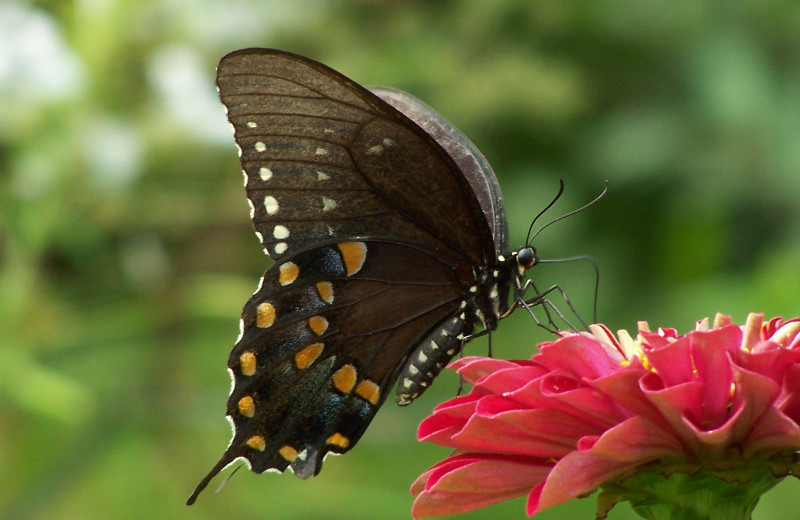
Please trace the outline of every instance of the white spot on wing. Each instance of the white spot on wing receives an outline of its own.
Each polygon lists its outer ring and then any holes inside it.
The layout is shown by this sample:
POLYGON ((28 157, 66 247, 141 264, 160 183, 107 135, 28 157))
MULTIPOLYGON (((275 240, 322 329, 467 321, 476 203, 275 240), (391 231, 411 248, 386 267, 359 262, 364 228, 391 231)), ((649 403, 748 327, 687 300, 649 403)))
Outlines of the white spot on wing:
MULTIPOLYGON (((240 319, 239 322, 239 334, 237 338, 235 343, 238 344, 241 340, 243 336, 244 332, 244 323, 242 319, 240 319)), ((263 276, 262 279, 263 281, 263 276)))
POLYGON ((327 149, 320 147, 318 147, 315 152, 316 155, 319 156, 325 156, 329 155, 329 151, 327 149))
POLYGON ((248 176, 247 172, 243 169, 242 170, 243 180, 243 184, 246 189, 247 186, 249 177, 248 176))
POLYGON ((265 167, 260 167, 259 170, 259 174, 260 178, 264 181, 268 181, 273 175, 273 173, 269 168, 265 167))
POLYGON ((337 204, 334 200, 326 197, 322 197, 323 207, 323 211, 330 211, 336 208, 337 204))
POLYGON ((376 145, 371 147, 367 150, 367 154, 377 155, 381 154, 384 148, 380 145, 376 145))
POLYGON ((259 242, 263 243, 264 241, 263 236, 259 231, 255 231, 255 234, 259 242))
POLYGON ((289 237, 290 235, 288 228, 282 225, 276 225, 273 230, 273 235, 275 239, 281 240, 289 237))
POLYGON ((288 245, 284 242, 280 242, 274 245, 274 252, 279 255, 284 253, 288 248, 288 245))
MULTIPOLYGON (((228 415, 225 416, 228 421, 232 431, 232 437, 230 441, 229 440, 228 449, 231 446, 235 437, 236 430, 234 420, 233 422, 232 416, 228 415)), ((232 383, 231 394, 233 391, 233 381, 232 379, 232 383)), ((233 372, 229 370, 232 378, 233 376, 233 372)), ((230 466, 230 464, 227 466, 226 467, 230 466)))
POLYGON ((392 139, 388 138, 384 138, 383 140, 383 144, 387 147, 391 147, 394 146, 395 142, 392 139))
POLYGON ((237 152, 239 157, 241 158, 242 156, 242 148, 238 145, 240 144, 236 143, 237 152))
POLYGON ((264 142, 260 141, 257 141, 254 145, 254 149, 258 152, 263 152, 266 150, 266 146, 264 142))
POLYGON ((252 201, 248 197, 247 201, 250 208, 250 218, 253 219, 255 214, 255 207, 252 201))
POLYGON ((329 175, 326 174, 321 171, 318 170, 316 173, 317 173, 317 177, 318 181, 321 181, 330 179, 329 175))
POLYGON ((229 396, 232 395, 235 388, 235 375, 232 369, 228 367, 228 371, 231 381, 231 387, 229 392, 229 396))
POLYGON ((248 121, 246 124, 247 127, 250 128, 257 128, 257 123, 253 121, 248 121))
POLYGON ((272 195, 267 195, 264 199, 264 203, 266 211, 268 215, 273 215, 278 212, 279 208, 278 201, 272 195))

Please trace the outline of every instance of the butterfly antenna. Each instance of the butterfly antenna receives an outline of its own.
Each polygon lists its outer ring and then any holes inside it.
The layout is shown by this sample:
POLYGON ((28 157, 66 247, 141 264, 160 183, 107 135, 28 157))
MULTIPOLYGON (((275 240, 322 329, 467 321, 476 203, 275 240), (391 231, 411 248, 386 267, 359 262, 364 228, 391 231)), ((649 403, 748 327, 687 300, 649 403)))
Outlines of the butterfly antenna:
MULTIPOLYGON (((578 208, 552 220, 543 225, 525 244, 530 244, 542 231, 551 225, 586 209, 598 201, 605 196, 608 190, 608 182, 606 179, 604 188, 601 193, 588 203, 578 208)), ((560 196, 563 189, 563 179, 561 182, 561 189, 557 196, 545 210, 540 213, 540 215, 550 207, 560 196)), ((533 226, 532 222, 529 233, 533 226)))
POLYGON ((559 191, 553 199, 532 221, 529 227, 528 233, 526 239, 526 245, 529 245, 531 243, 530 239, 531 232, 534 226, 538 219, 556 203, 563 193, 564 189, 564 183, 563 179, 559 179, 560 185, 559 191))

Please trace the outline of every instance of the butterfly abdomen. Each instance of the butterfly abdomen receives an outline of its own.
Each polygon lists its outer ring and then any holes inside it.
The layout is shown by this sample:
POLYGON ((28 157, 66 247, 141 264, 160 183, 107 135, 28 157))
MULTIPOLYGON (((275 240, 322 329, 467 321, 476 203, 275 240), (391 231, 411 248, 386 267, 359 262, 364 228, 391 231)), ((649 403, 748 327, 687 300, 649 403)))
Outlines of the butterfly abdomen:
POLYGON ((396 402, 401 405, 408 405, 421 395, 430 385, 440 372, 454 356, 460 352, 466 336, 472 332, 474 322, 471 314, 467 315, 466 301, 455 316, 447 319, 428 336, 420 342, 416 349, 410 354, 400 375, 396 393, 396 402))
POLYGON ((462 351, 464 344, 470 340, 475 324, 481 324, 488 333, 495 329, 500 318, 508 309, 508 300, 511 289, 515 261, 508 255, 500 255, 494 268, 489 270, 481 268, 472 270, 473 278, 465 290, 466 297, 461 303, 457 312, 442 323, 422 341, 408 357, 400 374, 396 395, 396 402, 401 405, 409 404, 423 393, 452 358, 462 351))

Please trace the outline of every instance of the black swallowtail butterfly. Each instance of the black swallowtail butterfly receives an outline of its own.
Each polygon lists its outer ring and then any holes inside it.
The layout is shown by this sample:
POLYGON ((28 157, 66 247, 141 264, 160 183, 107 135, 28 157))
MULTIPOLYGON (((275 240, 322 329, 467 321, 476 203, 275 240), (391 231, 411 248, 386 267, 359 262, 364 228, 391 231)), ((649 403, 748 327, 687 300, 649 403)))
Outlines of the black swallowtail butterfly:
POLYGON ((255 472, 291 469, 302 479, 318 473, 327 452, 345 453, 356 444, 397 380, 397 403, 407 404, 423 392, 479 324, 491 332, 508 311, 512 287, 516 298, 521 298, 523 275, 538 260, 531 246, 509 253, 507 220, 499 186, 489 163, 469 140, 429 107, 404 92, 384 88, 368 90, 317 61, 283 51, 247 48, 227 55, 218 64, 217 85, 238 145, 253 226, 266 251, 275 261, 242 311, 241 332, 227 362, 234 382, 226 410, 235 432, 225 453, 188 499, 190 505, 218 472, 240 458, 255 472))

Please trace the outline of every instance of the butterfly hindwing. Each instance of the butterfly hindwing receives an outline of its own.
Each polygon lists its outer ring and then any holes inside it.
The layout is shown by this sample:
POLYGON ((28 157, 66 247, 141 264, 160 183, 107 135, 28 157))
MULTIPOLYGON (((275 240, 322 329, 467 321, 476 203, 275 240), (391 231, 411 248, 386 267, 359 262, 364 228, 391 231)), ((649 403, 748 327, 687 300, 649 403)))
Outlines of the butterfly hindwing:
POLYGON ((298 475, 306 477, 318 471, 326 451, 345 452, 357 442, 387 394, 409 350, 421 337, 450 315, 461 305, 456 283, 444 283, 453 270, 425 252, 388 242, 335 243, 289 257, 267 270, 260 288, 246 305, 243 314, 243 335, 230 354, 229 365, 235 384, 228 403, 228 414, 235 427, 234 439, 225 457, 229 461, 243 456, 257 473, 272 468, 283 470, 290 464, 298 475), (412 261, 403 268, 388 268, 399 254, 412 261), (382 316, 380 330, 371 321, 376 314, 382 316))

